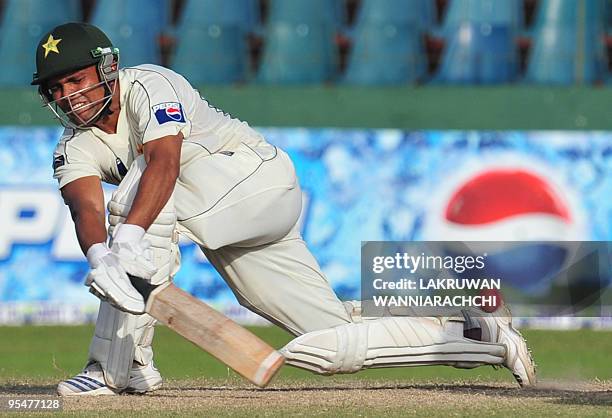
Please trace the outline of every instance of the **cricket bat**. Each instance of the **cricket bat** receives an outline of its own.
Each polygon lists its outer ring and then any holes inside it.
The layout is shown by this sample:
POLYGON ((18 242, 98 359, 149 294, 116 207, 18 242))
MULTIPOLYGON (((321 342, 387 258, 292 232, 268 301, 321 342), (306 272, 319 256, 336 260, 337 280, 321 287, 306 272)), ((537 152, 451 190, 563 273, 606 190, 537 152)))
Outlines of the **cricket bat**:
POLYGON ((165 324, 174 331, 210 354, 259 387, 265 387, 284 363, 285 359, 280 353, 252 333, 206 304, 170 283, 156 286, 136 277, 130 276, 131 283, 144 297, 146 306, 145 311, 159 321, 165 324))

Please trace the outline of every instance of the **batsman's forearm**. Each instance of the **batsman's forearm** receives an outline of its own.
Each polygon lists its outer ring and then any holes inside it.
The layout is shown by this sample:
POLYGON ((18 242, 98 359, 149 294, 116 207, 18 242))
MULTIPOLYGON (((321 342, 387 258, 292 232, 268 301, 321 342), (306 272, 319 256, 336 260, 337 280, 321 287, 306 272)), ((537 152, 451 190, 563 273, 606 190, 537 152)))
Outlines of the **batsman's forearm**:
POLYGON ((134 200, 133 205, 126 219, 126 223, 138 225, 147 230, 157 217, 168 201, 174 189, 176 181, 178 177, 178 167, 171 164, 167 164, 162 162, 150 162, 144 171, 140 181, 138 191, 134 200))
POLYGON ((104 213, 99 213, 95 211, 84 211, 83 213, 73 214, 73 219, 79 244, 82 251, 86 254, 91 245, 102 242, 106 242, 107 238, 107 233, 104 218, 104 213))

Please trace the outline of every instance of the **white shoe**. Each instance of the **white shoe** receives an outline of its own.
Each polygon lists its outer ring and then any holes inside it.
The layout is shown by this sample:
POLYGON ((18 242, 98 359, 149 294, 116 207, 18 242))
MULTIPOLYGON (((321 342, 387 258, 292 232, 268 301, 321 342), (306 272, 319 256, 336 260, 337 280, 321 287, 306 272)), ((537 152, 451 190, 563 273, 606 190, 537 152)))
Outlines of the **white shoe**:
POLYGON ((501 343, 506 346, 506 356, 503 365, 510 370, 521 387, 535 386, 536 382, 536 368, 530 351, 525 340, 518 330, 513 327, 511 313, 508 307, 504 304, 493 315, 481 317, 486 321, 490 335, 491 342, 501 343))
POLYGON ((82 372, 74 377, 58 383, 57 392, 59 396, 89 396, 112 395, 125 392, 130 393, 143 393, 153 391, 162 387, 162 379, 160 374, 151 361, 147 366, 134 365, 130 372, 130 379, 127 387, 121 391, 117 391, 112 389, 106 385, 103 372, 99 363, 95 362, 87 365, 82 372))
POLYGON ((66 380, 59 383, 57 389, 58 396, 88 396, 111 395, 117 394, 106 385, 102 370, 99 363, 95 362, 87 365, 82 372, 72 378, 66 380))
POLYGON ((133 393, 143 393, 155 391, 161 387, 163 382, 160 373, 155 367, 152 361, 147 365, 143 366, 135 363, 130 372, 130 379, 127 388, 122 392, 133 393))

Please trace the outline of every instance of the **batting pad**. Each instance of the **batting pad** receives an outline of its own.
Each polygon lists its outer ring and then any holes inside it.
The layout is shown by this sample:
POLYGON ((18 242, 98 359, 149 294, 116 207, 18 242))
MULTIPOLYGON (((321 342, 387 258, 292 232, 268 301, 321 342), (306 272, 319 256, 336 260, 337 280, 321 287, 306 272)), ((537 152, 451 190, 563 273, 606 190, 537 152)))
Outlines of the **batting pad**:
POLYGON ((333 328, 307 333, 289 342, 281 351, 286 358, 288 364, 321 374, 352 373, 367 368, 437 365, 462 366, 495 365, 503 363, 506 352, 505 345, 471 340, 445 332, 442 326, 427 318, 409 317, 393 317, 343 325, 333 328))
POLYGON ((152 360, 152 351, 151 347, 153 328, 157 321, 148 314, 134 315, 121 311, 102 301, 100 307, 95 329, 95 333, 89 348, 89 360, 99 362, 104 372, 105 379, 108 386, 118 389, 122 389, 128 386, 129 380, 129 373, 134 360, 147 363, 152 360))

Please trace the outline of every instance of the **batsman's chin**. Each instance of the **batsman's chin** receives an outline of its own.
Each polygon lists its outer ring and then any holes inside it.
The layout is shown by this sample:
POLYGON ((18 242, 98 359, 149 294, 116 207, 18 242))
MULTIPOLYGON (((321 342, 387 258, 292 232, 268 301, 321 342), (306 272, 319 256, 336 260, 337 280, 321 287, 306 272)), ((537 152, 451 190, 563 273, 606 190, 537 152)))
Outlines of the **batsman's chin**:
POLYGON ((93 117, 94 113, 94 112, 87 110, 82 110, 84 111, 70 113, 69 116, 69 120, 74 124, 78 126, 87 126, 87 122, 93 117))

